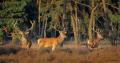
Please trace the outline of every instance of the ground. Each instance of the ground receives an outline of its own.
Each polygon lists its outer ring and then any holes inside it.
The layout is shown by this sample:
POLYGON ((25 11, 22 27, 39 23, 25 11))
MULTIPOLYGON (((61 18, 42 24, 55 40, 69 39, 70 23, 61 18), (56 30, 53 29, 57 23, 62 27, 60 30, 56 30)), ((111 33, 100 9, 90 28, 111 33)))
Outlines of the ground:
POLYGON ((77 48, 61 47, 57 48, 56 50, 52 52, 50 48, 46 49, 32 49, 34 48, 28 49, 23 49, 8 47, 9 48, 4 47, 0 47, 0 63, 120 63, 120 47, 119 45, 117 46, 112 46, 100 48, 97 48, 93 50, 90 50, 86 47, 82 47, 82 46, 77 48))

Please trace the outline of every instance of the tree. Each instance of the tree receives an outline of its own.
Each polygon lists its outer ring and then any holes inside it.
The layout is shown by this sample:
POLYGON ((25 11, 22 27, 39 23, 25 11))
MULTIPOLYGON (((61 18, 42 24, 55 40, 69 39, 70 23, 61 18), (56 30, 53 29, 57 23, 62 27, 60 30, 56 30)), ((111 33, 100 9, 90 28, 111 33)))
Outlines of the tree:
MULTIPOLYGON (((1 7, 0 5, 0 23, 1 27, 5 24, 7 25, 9 34, 12 32, 13 32, 13 22, 18 21, 25 22, 26 20, 27 15, 25 7, 27 6, 30 1, 31 0, 19 0, 21 1, 15 0, 6 0, 2 2, 0 2, 1 7)), ((1 39, 3 35, 4 34, 1 34, 1 39)), ((0 30, 1 33, 3 31, 1 30, 0 30)), ((19 24, 21 24, 20 22, 19 24)), ((1 29, 3 28, 0 28, 1 29)))
POLYGON ((78 9, 76 1, 74 2, 75 1, 71 1, 71 7, 70 5, 71 9, 71 23, 73 30, 75 43, 77 47, 78 44, 78 22, 77 9, 78 11, 77 7, 78 9))

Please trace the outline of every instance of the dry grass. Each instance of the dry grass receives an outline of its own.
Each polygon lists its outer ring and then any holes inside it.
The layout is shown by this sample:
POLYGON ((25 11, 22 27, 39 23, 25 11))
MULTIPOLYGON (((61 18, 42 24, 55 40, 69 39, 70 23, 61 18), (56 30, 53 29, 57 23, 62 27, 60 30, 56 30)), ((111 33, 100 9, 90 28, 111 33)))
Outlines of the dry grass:
POLYGON ((26 50, 22 49, 6 48, 0 48, 0 63, 120 63, 120 46, 115 47, 111 46, 112 47, 108 47, 100 49, 96 49, 92 51, 91 51, 88 49, 84 47, 81 47, 77 49, 71 48, 60 48, 56 49, 53 53, 51 50, 52 49, 47 48, 49 49, 32 49, 26 50))

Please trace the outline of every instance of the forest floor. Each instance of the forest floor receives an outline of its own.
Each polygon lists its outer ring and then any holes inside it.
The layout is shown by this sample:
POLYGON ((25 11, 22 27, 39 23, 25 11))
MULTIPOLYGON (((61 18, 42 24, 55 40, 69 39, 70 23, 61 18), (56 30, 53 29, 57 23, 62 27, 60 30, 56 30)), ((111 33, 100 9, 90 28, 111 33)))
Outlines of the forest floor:
POLYGON ((77 48, 68 48, 72 46, 60 47, 59 47, 54 51, 52 53, 51 49, 47 48, 49 49, 33 49, 33 48, 25 50, 25 49, 14 48, 10 47, 6 48, 7 47, 0 47, 0 63, 120 63, 120 45, 114 46, 108 45, 110 46, 106 47, 97 48, 93 50, 89 50, 87 47, 81 46, 77 48))

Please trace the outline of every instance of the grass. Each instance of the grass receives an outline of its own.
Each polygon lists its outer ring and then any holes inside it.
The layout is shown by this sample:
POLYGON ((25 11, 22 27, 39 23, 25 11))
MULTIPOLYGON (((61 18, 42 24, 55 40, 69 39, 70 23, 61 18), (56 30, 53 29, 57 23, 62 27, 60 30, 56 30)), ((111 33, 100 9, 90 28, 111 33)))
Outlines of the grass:
POLYGON ((71 48, 58 48, 53 52, 52 53, 51 49, 31 49, 27 50, 23 49, 7 48, 0 48, 0 63, 120 63, 120 47, 119 45, 117 46, 112 46, 104 48, 96 49, 92 51, 91 51, 88 49, 84 47, 81 47, 77 49, 71 48), (3 54, 6 53, 8 54, 3 54), (2 52, 4 53, 1 53, 2 52), (16 53, 13 53, 14 52, 16 53))

